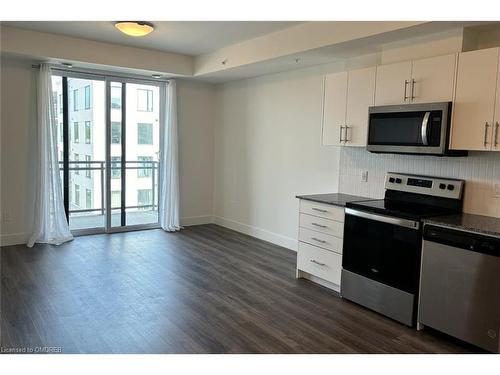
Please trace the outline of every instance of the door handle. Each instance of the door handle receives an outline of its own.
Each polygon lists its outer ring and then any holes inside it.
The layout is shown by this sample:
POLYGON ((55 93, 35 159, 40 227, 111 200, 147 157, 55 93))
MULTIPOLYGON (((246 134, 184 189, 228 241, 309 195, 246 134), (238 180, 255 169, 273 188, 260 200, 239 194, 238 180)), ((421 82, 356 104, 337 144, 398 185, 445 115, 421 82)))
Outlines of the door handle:
POLYGON ((414 87, 416 82, 415 79, 412 79, 411 82, 411 100, 415 99, 414 92, 414 87))
POLYGON ((421 130, 421 134, 422 140, 423 145, 427 146, 428 144, 427 133, 428 135, 428 126, 429 118, 431 113, 430 112, 426 112, 423 118, 421 130))
POLYGON ((498 144, 498 132, 500 125, 497 121, 495 124, 495 128, 494 143, 494 147, 496 148, 498 144))
POLYGON ((341 143, 343 141, 342 136, 342 132, 344 127, 342 124, 340 127, 339 143, 341 143))
POLYGON ((409 82, 409 81, 405 79, 404 84, 404 100, 405 102, 408 98, 407 93, 407 86, 409 82))
POLYGON ((488 122, 485 122, 484 129, 484 145, 485 149, 488 143, 487 138, 487 134, 489 125, 488 122))

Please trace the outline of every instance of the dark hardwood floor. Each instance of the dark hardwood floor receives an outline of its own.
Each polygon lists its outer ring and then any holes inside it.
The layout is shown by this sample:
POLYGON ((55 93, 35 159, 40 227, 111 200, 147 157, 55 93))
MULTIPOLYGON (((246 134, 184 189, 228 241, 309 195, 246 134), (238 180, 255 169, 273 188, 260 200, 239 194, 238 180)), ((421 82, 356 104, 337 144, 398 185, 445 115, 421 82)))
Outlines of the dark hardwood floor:
POLYGON ((188 227, 179 233, 171 234, 158 230, 80 237, 60 247, 38 245, 31 249, 19 245, 1 248, 1 348, 14 348, 60 347, 63 353, 464 353, 477 350, 435 332, 416 331, 340 298, 333 292, 304 280, 295 279, 296 256, 294 252, 215 225, 188 227))

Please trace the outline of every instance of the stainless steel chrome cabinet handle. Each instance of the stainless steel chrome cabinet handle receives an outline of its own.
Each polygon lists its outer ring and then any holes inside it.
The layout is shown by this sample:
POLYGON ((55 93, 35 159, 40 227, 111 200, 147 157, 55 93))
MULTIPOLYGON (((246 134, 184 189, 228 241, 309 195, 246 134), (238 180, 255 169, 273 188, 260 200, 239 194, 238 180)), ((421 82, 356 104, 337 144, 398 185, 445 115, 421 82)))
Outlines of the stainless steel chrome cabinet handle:
POLYGON ((344 127, 342 124, 340 127, 339 142, 340 143, 343 141, 342 136, 342 132, 344 127))
POLYGON ((485 122, 484 129, 484 147, 486 147, 488 143, 487 138, 487 133, 489 125, 488 122, 485 122))
POLYGON ((497 121, 495 124, 495 128, 494 143, 494 147, 496 148, 498 144, 498 132, 500 125, 497 121))
POLYGON ((323 243, 327 243, 327 241, 316 238, 315 237, 311 237, 311 239, 317 242, 325 244, 323 243))
POLYGON ((328 212, 327 210, 321 209, 314 207, 311 208, 311 209, 316 211, 324 213, 328 212))
POLYGON ((407 93, 407 86, 409 82, 409 81, 405 79, 404 84, 404 100, 405 102, 408 98, 407 93))
POLYGON ((411 98, 412 100, 415 99, 414 91, 414 87, 416 82, 415 79, 412 79, 411 82, 411 98))
POLYGON ((317 264, 318 265, 323 266, 327 265, 325 263, 321 263, 313 259, 309 260, 313 263, 317 264))
POLYGON ((312 222, 314 223, 311 223, 311 225, 316 226, 322 228, 327 228, 327 227, 326 225, 322 225, 317 223, 312 222))

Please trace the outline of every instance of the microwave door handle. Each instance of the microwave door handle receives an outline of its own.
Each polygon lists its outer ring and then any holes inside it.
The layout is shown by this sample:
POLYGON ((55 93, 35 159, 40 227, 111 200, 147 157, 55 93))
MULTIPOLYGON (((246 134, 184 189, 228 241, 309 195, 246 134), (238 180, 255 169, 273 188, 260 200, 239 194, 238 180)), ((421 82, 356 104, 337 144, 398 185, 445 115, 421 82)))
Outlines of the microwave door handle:
POLYGON ((426 112, 423 118, 421 130, 421 134, 422 140, 423 145, 427 146, 428 144, 428 140, 427 136, 428 132, 428 125, 430 114, 430 112, 426 112))

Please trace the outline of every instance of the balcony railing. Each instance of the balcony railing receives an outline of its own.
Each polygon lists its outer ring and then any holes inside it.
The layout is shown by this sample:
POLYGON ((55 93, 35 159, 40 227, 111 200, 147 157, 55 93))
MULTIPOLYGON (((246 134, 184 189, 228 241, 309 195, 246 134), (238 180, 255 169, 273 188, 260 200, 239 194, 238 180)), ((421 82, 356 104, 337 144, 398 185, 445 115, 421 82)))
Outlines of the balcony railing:
MULTIPOLYGON (((130 170, 152 171, 149 176, 147 172, 144 176, 138 178, 151 178, 151 204, 131 206, 125 206, 124 209, 151 209, 151 211, 155 211, 158 206, 155 202, 156 200, 156 186, 157 178, 156 173, 158 170, 159 161, 111 161, 111 174, 114 171, 120 171, 120 176, 114 178, 121 178, 122 164, 125 164, 125 171, 130 170)), ((101 215, 104 215, 105 209, 105 175, 106 161, 86 161, 69 161, 69 171, 83 172, 90 171, 98 171, 100 174, 101 206, 100 208, 77 209, 69 209, 69 213, 81 213, 96 212, 100 211, 101 215)), ((64 170, 63 166, 64 162, 59 161, 60 171, 64 170)), ((121 206, 117 207, 111 207, 111 210, 120 210, 121 206)), ((112 180, 114 179, 112 174, 112 180)))

